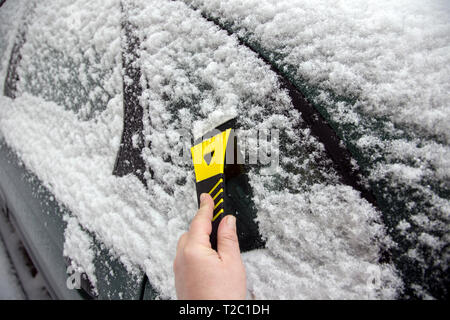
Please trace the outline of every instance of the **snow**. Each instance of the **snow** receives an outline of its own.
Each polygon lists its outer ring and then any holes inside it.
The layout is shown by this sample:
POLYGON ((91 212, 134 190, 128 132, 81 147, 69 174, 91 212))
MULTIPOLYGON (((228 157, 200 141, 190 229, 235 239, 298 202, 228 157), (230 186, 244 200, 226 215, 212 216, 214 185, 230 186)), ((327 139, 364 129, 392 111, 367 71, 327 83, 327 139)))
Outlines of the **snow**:
MULTIPOLYGON (((140 101, 144 108, 144 161, 154 172, 153 180, 147 176, 148 190, 135 176, 115 177, 112 173, 123 127, 120 39, 120 1, 78 1, 42 1, 37 4, 30 25, 20 67, 19 97, 14 101, 0 96, 0 132, 25 163, 72 213, 66 232, 65 253, 95 282, 89 238, 85 232, 91 232, 117 255, 131 273, 142 268, 163 298, 175 298, 172 268, 177 240, 187 228, 197 208, 193 170, 190 158, 180 158, 179 151, 190 150, 191 136, 180 136, 180 129, 196 135, 225 118, 238 116, 238 125, 251 136, 259 129, 279 129, 282 143, 280 165, 273 175, 261 175, 263 166, 253 166, 249 174, 262 235, 267 239, 266 248, 244 253, 243 258, 247 269, 249 297, 259 299, 353 299, 396 298, 403 285, 393 264, 379 263, 380 251, 397 245, 387 236, 380 213, 351 188, 340 183, 321 144, 310 134, 271 70, 257 55, 180 1, 134 1, 126 8, 141 44, 137 65, 142 71, 140 101), (63 94, 54 88, 72 86, 63 94), (55 58, 48 59, 50 52, 59 52, 55 58)), ((441 251, 449 239, 435 237, 434 230, 448 231, 449 202, 424 184, 426 180, 446 181, 449 177, 449 88, 448 13, 443 2, 433 1, 418 12, 418 1, 381 2, 339 1, 331 7, 327 1, 199 1, 188 1, 233 23, 241 35, 263 44, 264 48, 280 55, 280 65, 299 66, 290 74, 318 90, 316 101, 324 104, 334 121, 365 127, 368 117, 386 116, 392 126, 389 131, 396 133, 393 123, 417 128, 418 136, 388 140, 365 129, 354 142, 376 164, 370 168, 369 177, 374 182, 389 175, 392 182, 415 186, 431 200, 434 215, 416 213, 397 225, 405 234, 411 226, 423 228, 414 236, 419 243, 433 248, 437 265, 447 258, 441 251), (335 101, 330 91, 358 102, 335 101), (385 160, 378 162, 379 153, 372 150, 384 150, 385 160)), ((431 296, 417 284, 416 291, 425 297, 431 296)), ((422 263, 420 251, 409 255, 422 263)))
POLYGON ((68 257, 72 257, 71 263, 72 269, 80 274, 85 273, 90 281, 95 291, 97 290, 96 283, 97 285, 97 279, 95 275, 95 267, 93 263, 95 255, 93 248, 92 239, 87 232, 84 231, 79 224, 76 218, 72 217, 66 217, 67 222, 67 226, 65 230, 65 238, 63 255, 68 257))
POLYGON ((243 35, 249 34, 249 39, 260 42, 268 52, 280 53, 282 64, 296 66, 295 76, 304 78, 308 84, 331 90, 337 95, 357 97, 366 111, 374 115, 388 115, 395 122, 415 125, 422 129, 450 140, 448 104, 450 93, 449 73, 450 69, 449 33, 450 29, 450 12, 448 2, 440 0, 428 1, 425 6, 420 0, 384 1, 373 1, 359 0, 330 2, 325 0, 311 2, 303 0, 251 0, 244 3, 239 0, 220 1, 216 0, 185 0, 224 21, 229 22, 243 35))
MULTIPOLYGON (((80 122, 73 113, 55 104, 25 94, 13 102, 6 98, 2 98, 1 126, 3 134, 10 145, 18 146, 17 150, 27 167, 36 172, 61 202, 67 204, 82 226, 93 232, 107 245, 111 247, 132 272, 136 265, 145 269, 154 286, 166 297, 174 297, 172 266, 177 239, 186 229, 195 211, 196 203, 192 175, 188 181, 190 191, 177 208, 174 198, 159 190, 160 198, 154 199, 153 192, 145 190, 141 183, 133 176, 118 178, 111 175, 113 155, 97 154, 91 151, 111 147, 108 141, 94 140, 92 147, 83 138, 90 132, 101 133, 107 125, 118 124, 111 121, 97 122, 96 126, 88 122, 80 122), (170 204, 166 209, 174 215, 170 219, 160 211, 155 211, 156 200, 170 204), (33 138, 35 144, 26 144, 33 138), (181 206, 190 208, 182 210, 181 206)), ((257 206, 267 209, 260 211, 263 235, 276 234, 280 237, 268 239, 267 249, 247 253, 243 255, 248 270, 250 295, 259 298, 373 298, 378 290, 383 289, 383 297, 395 297, 395 289, 399 284, 391 265, 378 265, 378 247, 373 245, 373 237, 383 236, 382 226, 377 221, 377 212, 355 192, 346 187, 316 185, 310 193, 293 195, 277 193, 257 206), (364 285, 371 274, 366 271, 369 266, 375 267, 383 277, 382 287, 370 290, 364 285), (277 279, 275 287, 266 281, 268 276, 277 279), (326 217, 333 215, 337 216, 332 221, 326 217), (301 268, 296 267, 301 260, 301 268), (283 276, 288 271, 289 277, 283 276)), ((89 249, 89 242, 75 220, 70 220, 66 235, 65 252, 89 273, 92 267, 92 254, 89 249)), ((121 106, 117 103, 109 106, 111 112, 121 106)))
POLYGON ((14 1, 8 1, 8 3, 5 2, 2 6, 0 12, 0 79, 3 79, 0 82, 0 91, 3 95, 4 85, 4 80, 6 76, 8 65, 10 53, 13 46, 18 24, 20 23, 24 8, 23 1, 19 0, 14 1))
POLYGON ((410 222, 409 224, 406 220, 402 220, 402 221, 398 223, 397 228, 399 230, 405 234, 406 231, 411 227, 410 222))
MULTIPOLYGON (((321 146, 310 134, 308 129, 293 129, 301 120, 270 69, 251 52, 181 3, 140 1, 130 18, 142 40, 142 49, 138 63, 143 73, 144 90, 141 98, 146 112, 144 134, 146 144, 151 143, 152 148, 145 148, 144 154, 147 165, 155 170, 154 180, 148 180, 148 191, 133 175, 120 178, 111 175, 122 127, 121 83, 111 81, 113 96, 102 111, 89 117, 79 117, 86 113, 75 102, 55 99, 60 105, 46 101, 52 94, 44 92, 39 99, 27 93, 29 82, 21 80, 21 97, 13 101, 1 98, 0 127, 7 142, 14 147, 28 168, 32 169, 62 203, 66 204, 78 221, 69 224, 66 234, 65 252, 92 275, 92 254, 78 224, 93 233, 119 256, 131 273, 137 267, 144 269, 154 287, 165 297, 175 297, 173 284, 172 263, 178 238, 186 229, 196 210, 194 179, 191 162, 163 161, 169 154, 173 160, 183 141, 173 138, 179 128, 190 132, 199 121, 214 122, 219 116, 239 114, 240 125, 246 130, 278 128, 289 142, 283 151, 283 165, 274 176, 260 176, 258 166, 250 172, 262 235, 268 239, 266 249, 245 253, 243 257, 249 271, 249 296, 256 298, 393 298, 401 284, 392 265, 378 263, 380 247, 390 245, 379 219, 379 213, 354 191, 338 183, 321 146), (373 269, 380 279, 376 288, 367 285, 373 277, 373 269), (286 158, 287 152, 295 157, 296 161, 286 158), (327 216, 335 216, 334 223, 328 221, 327 216), (267 278, 277 279, 276 286, 267 278), (281 205, 275 207, 268 199, 281 205), (182 106, 173 110, 173 105, 182 106)), ((31 54, 37 48, 42 35, 31 31, 21 66, 22 76, 39 63, 41 53, 31 54)), ((92 47, 77 38, 75 28, 70 40, 63 44, 51 38, 49 44, 70 57, 79 55, 78 45, 92 47)), ((32 23, 36 26, 56 15, 59 9, 48 4, 36 8, 39 18, 32 23)), ((118 74, 112 62, 118 60, 119 48, 99 46, 112 57, 102 68, 113 68, 110 74, 118 74)), ((59 23, 47 25, 45 32, 64 32, 59 23)), ((117 16, 116 8, 110 7, 103 16, 117 16)), ((96 28, 98 34, 110 34, 96 28)))
MULTIPOLYGON (((450 204, 448 196, 450 165, 450 114, 449 110, 450 94, 450 9, 448 1, 372 1, 357 0, 332 2, 325 0, 314 1, 298 0, 251 0, 243 2, 238 0, 184 0, 194 8, 198 8, 208 17, 213 18, 261 53, 303 91, 309 100, 327 115, 348 146, 356 152, 358 162, 372 186, 389 185, 389 190, 378 190, 392 224, 389 228, 396 229, 395 220, 403 221, 399 215, 408 215, 415 228, 408 236, 411 241, 410 246, 433 258, 432 264, 411 261, 418 269, 417 276, 422 277, 426 269, 437 265, 442 282, 446 276, 446 268, 449 256, 437 243, 421 235, 423 231, 430 231, 426 226, 412 221, 417 214, 425 213, 434 224, 432 232, 439 236, 444 243, 448 243, 450 204), (400 213, 395 209, 400 202, 406 203, 406 209, 400 213)), ((432 296, 422 292, 419 296, 432 296)))
POLYGON ((21 50, 22 62, 18 70, 19 78, 28 80, 19 82, 18 89, 19 93, 28 92, 47 100, 54 101, 68 109, 75 111, 82 120, 93 118, 105 108, 107 102, 117 94, 122 81, 121 73, 120 36, 120 14, 119 1, 110 1, 103 3, 84 1, 65 1, 55 4, 51 1, 39 1, 28 18, 28 31, 26 37, 27 41, 21 50), (34 50, 37 46, 41 50, 34 50))
POLYGON ((10 260, 7 254, 6 249, 4 245, 2 240, 0 238, 0 300, 23 300, 25 297, 18 280, 10 260))
MULTIPOLYGON (((310 232, 302 227, 302 218, 293 207, 291 215, 284 212, 286 203, 296 203, 299 191, 307 192, 311 198, 318 198, 320 189, 326 188, 329 192, 320 196, 329 200, 343 188, 337 181, 336 176, 326 159, 322 147, 310 134, 308 129, 294 129, 295 124, 301 122, 299 114, 292 110, 292 106, 285 92, 281 90, 275 76, 268 67, 249 50, 239 45, 236 39, 228 36, 181 3, 135 1, 135 8, 130 15, 131 23, 138 27, 135 32, 142 42, 138 63, 143 74, 144 90, 142 94, 148 121, 144 122, 144 133, 147 145, 152 145, 144 150, 146 163, 154 170, 153 179, 147 181, 149 192, 153 197, 152 205, 178 227, 177 233, 185 230, 194 211, 195 197, 191 164, 178 161, 177 152, 186 147, 183 140, 170 139, 180 128, 197 133, 237 114, 240 127, 250 133, 260 129, 280 129, 289 142, 283 155, 285 167, 279 168, 276 175, 261 177, 262 168, 255 167, 250 177, 253 188, 260 190, 260 194, 255 194, 263 236, 268 237, 275 232, 285 235, 285 226, 292 224, 298 227, 297 233, 310 232), (268 213, 268 204, 261 200, 272 194, 284 193, 284 202, 268 213), (262 228, 267 223, 274 224, 271 215, 278 217, 275 225, 278 229, 262 228), (180 220, 180 212, 186 212, 186 203, 190 204, 191 213, 180 220), (314 188, 307 182, 308 178, 320 185, 314 188), (295 157, 295 162, 284 156, 289 152, 295 157), (297 169, 288 171, 289 166, 297 169)), ((368 297, 374 292, 363 286, 354 292, 345 289, 346 285, 356 287, 369 276, 363 272, 370 265, 380 270, 387 270, 380 296, 392 298, 400 284, 395 278, 395 272, 392 267, 377 264, 379 248, 376 244, 372 251, 366 250, 353 252, 346 246, 335 248, 343 254, 337 261, 345 261, 352 257, 357 261, 358 267, 341 279, 339 291, 325 274, 333 274, 332 258, 325 263, 323 274, 293 275, 296 280, 283 278, 276 290, 259 277, 253 277, 253 288, 263 285, 264 290, 256 290, 251 294, 257 298, 278 297, 298 298, 317 297, 368 297), (286 291, 286 286, 295 285, 301 282, 308 282, 311 288, 323 286, 323 290, 312 290, 286 291)), ((259 273, 271 273, 283 267, 283 259, 267 260, 267 256, 280 256, 280 252, 294 256, 288 265, 291 272, 293 260, 302 261, 301 253, 297 251, 290 252, 287 248, 298 248, 306 245, 315 247, 313 243, 293 237, 282 241, 268 242, 267 249, 254 253, 244 254, 244 258, 260 256, 251 262, 259 273), (270 268, 264 266, 270 260, 270 268)), ((370 207, 363 201, 344 209, 349 213, 341 218, 344 224, 360 211, 367 211, 370 207)), ((381 242, 387 241, 381 227, 366 230, 365 234, 372 240, 379 236, 381 242)), ((314 264, 320 254, 311 247, 308 263, 314 264)), ((335 230, 343 227, 330 225, 330 232, 337 234, 338 240, 348 243, 350 239, 341 239, 335 230)), ((310 229, 314 236, 322 231, 322 222, 316 222, 317 228, 310 229)), ((364 226, 380 223, 363 218, 364 226)), ((368 213, 374 220, 379 215, 373 208, 368 213)), ((359 195, 345 192, 345 196, 360 200, 359 195)), ((371 241, 367 241, 366 245, 372 246, 371 241)))
POLYGON ((370 245, 376 237, 384 237, 384 230, 373 207, 360 198, 359 194, 347 186, 326 186, 317 184, 312 186, 311 191, 299 194, 291 195, 282 192, 267 194, 266 190, 255 189, 259 209, 260 227, 265 235, 270 235, 267 240, 268 253, 261 250, 245 255, 245 260, 252 292, 257 297, 261 295, 271 299, 290 299, 294 297, 301 299, 371 299, 380 298, 375 290, 368 290, 367 284, 372 276, 377 277, 378 285, 377 290, 382 290, 384 298, 395 298, 395 291, 401 284, 392 266, 387 264, 378 265, 379 247, 370 245), (280 223, 280 207, 287 218, 280 223), (260 270, 268 268, 272 271, 267 274, 261 274, 260 270), (253 278, 262 278, 260 283, 253 278), (266 286, 272 287, 272 291, 268 291, 266 286))

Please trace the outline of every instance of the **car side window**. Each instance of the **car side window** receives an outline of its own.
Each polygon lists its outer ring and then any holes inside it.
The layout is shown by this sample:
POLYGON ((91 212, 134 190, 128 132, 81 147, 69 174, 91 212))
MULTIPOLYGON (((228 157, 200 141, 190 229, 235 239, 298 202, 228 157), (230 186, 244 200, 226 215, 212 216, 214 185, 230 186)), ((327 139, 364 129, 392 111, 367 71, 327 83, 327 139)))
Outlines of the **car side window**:
POLYGON ((62 8, 59 16, 53 16, 55 11, 46 9, 45 5, 38 5, 30 9, 25 18, 24 27, 28 30, 22 30, 14 48, 20 47, 20 55, 13 55, 20 63, 13 62, 12 66, 17 69, 9 78, 8 85, 4 89, 10 91, 10 95, 21 95, 25 93, 40 97, 48 101, 52 101, 76 113, 81 120, 92 119, 106 109, 108 103, 118 92, 122 80, 119 67, 121 63, 116 54, 120 48, 120 39, 116 38, 114 32, 107 32, 117 26, 112 25, 116 21, 111 18, 110 25, 94 30, 96 21, 103 22, 109 20, 103 18, 101 13, 94 12, 87 14, 77 15, 76 9, 72 12, 69 6, 62 8))

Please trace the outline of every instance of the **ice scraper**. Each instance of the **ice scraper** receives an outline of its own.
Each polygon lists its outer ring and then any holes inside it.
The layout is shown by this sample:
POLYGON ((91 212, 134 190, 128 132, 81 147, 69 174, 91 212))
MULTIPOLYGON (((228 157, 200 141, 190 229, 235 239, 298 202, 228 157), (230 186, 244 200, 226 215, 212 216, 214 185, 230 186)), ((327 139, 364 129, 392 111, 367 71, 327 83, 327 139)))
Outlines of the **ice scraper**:
POLYGON ((209 131, 204 133, 202 136, 195 139, 194 145, 191 150, 196 180, 197 200, 200 205, 200 195, 203 193, 209 193, 214 201, 214 206, 212 224, 211 243, 214 250, 217 246, 217 229, 222 218, 227 214, 231 213, 228 205, 229 201, 226 196, 225 189, 225 180, 226 182, 225 169, 227 148, 232 142, 232 129, 236 119, 232 118, 226 120, 221 124, 209 131))
POLYGON ((213 129, 207 131, 201 136, 195 138, 194 145, 191 149, 196 181, 197 200, 199 206, 201 193, 209 193, 214 201, 214 206, 212 222, 212 232, 210 238, 212 248, 217 250, 217 229, 222 218, 229 214, 235 215, 237 219, 237 229, 241 251, 245 251, 262 247, 264 243, 259 234, 258 227, 255 221, 256 211, 252 199, 252 194, 248 179, 244 172, 244 166, 237 144, 235 133, 236 118, 227 118, 213 129))

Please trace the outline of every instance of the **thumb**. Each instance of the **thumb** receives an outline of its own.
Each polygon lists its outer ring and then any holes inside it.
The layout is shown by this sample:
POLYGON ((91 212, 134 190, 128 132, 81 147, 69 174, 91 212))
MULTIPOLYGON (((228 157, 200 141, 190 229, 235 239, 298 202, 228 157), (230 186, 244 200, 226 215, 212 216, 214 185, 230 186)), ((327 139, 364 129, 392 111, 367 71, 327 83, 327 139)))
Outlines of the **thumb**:
POLYGON ((201 200, 200 207, 191 223, 189 231, 189 238, 193 241, 203 244, 206 246, 211 247, 210 240, 210 236, 212 228, 211 222, 213 213, 214 202, 210 195, 205 193, 201 195, 200 200, 201 200))
POLYGON ((227 260, 233 260, 237 259, 240 260, 240 250, 239 245, 236 228, 236 218, 231 215, 227 215, 220 223, 218 228, 217 239, 217 245, 218 253, 222 259, 227 260))

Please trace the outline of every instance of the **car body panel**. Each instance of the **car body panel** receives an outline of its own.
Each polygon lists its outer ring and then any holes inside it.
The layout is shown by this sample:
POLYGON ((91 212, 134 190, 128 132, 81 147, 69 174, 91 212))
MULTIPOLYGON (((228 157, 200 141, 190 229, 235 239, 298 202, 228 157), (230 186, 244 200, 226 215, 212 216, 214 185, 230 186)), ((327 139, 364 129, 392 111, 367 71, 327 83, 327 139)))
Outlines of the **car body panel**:
MULTIPOLYGON (((19 231, 22 240, 35 265, 42 274, 48 285, 48 290, 53 298, 62 299, 83 299, 87 297, 86 293, 68 289, 66 283, 69 276, 67 272, 67 264, 63 254, 64 244, 64 231, 67 223, 64 219, 64 215, 70 215, 70 211, 58 204, 53 195, 39 180, 36 176, 25 168, 17 156, 6 144, 2 139, 0 146, 0 187, 6 200, 6 204, 15 227, 19 231)), ((144 276, 142 271, 136 271, 134 275, 129 273, 121 262, 110 254, 99 241, 93 239, 94 252, 96 252, 94 261, 98 292, 98 299, 141 299, 144 276)))
POLYGON ((62 256, 64 236, 62 215, 56 214, 59 210, 55 204, 48 201, 50 194, 46 192, 34 178, 32 174, 26 171, 24 167, 19 165, 20 161, 2 140, 0 156, 0 185, 7 200, 7 206, 13 221, 14 226, 18 230, 24 244, 35 265, 41 273, 48 284, 48 290, 53 298, 78 299, 82 296, 75 290, 68 290, 66 286, 66 266, 62 256))
MULTIPOLYGON (((0 157, 0 186, 4 192, 5 204, 26 248, 34 263, 45 279, 52 297, 60 299, 72 299, 89 298, 89 294, 81 290, 69 290, 66 283, 69 276, 67 268, 71 258, 64 257, 64 245, 67 223, 64 218, 71 216, 70 210, 56 200, 56 198, 37 176, 25 167, 16 153, 2 139, 0 157)), ((20 89, 36 95, 43 95, 47 99, 52 100, 63 105, 68 98, 72 103, 69 108, 85 104, 92 95, 78 95, 85 90, 76 73, 80 66, 73 60, 62 52, 54 51, 46 42, 37 42, 37 51, 50 53, 55 59, 46 60, 45 55, 36 55, 35 65, 29 70, 40 71, 48 75, 43 78, 33 73, 21 72, 26 79, 34 79, 38 81, 25 81, 25 86, 20 89), (65 82, 52 71, 53 67, 61 71, 73 70, 65 82), (39 64, 39 57, 44 60, 42 65, 39 64), (43 86, 48 85, 49 90, 43 90, 43 86)), ((94 262, 97 281, 97 299, 138 299, 142 296, 144 276, 137 267, 132 274, 128 272, 123 264, 98 240, 92 234, 88 234, 92 242, 92 249, 95 254, 94 262)), ((21 23, 18 24, 14 43, 11 49, 10 56, 4 83, 4 95, 14 99, 17 95, 22 49, 27 40, 28 27, 35 17, 35 2, 21 4, 24 8, 21 23)), ((108 91, 103 93, 96 94, 94 100, 90 101, 93 106, 92 112, 84 115, 86 119, 93 117, 104 109, 107 105, 100 99, 104 96, 108 97, 108 91)), ((89 77, 88 84, 93 91, 100 85, 93 78, 89 77)), ((110 70, 97 70, 96 79, 107 73, 110 75, 110 70)), ((89 61, 84 60, 78 63, 89 65, 89 61)))

